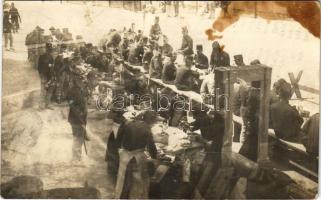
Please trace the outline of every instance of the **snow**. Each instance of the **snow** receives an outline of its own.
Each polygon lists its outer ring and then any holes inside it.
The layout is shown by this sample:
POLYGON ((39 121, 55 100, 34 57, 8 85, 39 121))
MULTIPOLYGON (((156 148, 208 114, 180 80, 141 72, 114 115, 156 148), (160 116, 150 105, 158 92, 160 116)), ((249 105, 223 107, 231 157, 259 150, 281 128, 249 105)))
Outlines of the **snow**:
MULTIPOLYGON (((100 120, 88 118, 87 130, 92 141, 86 142, 88 153, 87 156, 83 149, 82 158, 82 162, 76 165, 71 161, 72 155, 72 133, 70 125, 67 120, 68 112, 68 107, 55 106, 53 111, 49 109, 40 111, 37 109, 32 108, 8 115, 3 118, 2 143, 2 159, 1 163, 2 171, 2 182, 19 175, 33 175, 42 179, 45 185, 45 189, 64 187, 82 187, 86 180, 90 186, 97 187, 101 192, 103 198, 112 198, 113 192, 113 185, 107 176, 104 158, 106 150, 106 144, 107 138, 110 132, 106 126, 106 119, 100 120)), ((89 116, 94 117, 96 112, 90 112, 89 116)))

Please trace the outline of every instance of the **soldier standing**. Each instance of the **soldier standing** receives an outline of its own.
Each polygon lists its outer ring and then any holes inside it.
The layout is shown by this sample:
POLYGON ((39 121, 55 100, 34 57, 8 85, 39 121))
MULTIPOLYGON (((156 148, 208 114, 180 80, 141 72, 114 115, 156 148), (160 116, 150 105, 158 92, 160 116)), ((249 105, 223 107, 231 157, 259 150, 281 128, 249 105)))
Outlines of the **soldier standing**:
POLYGON ((152 25, 150 32, 150 36, 152 40, 158 40, 160 35, 161 35, 162 31, 161 33, 161 29, 159 23, 159 17, 157 16, 155 17, 155 21, 154 25, 152 25))
POLYGON ((188 31, 187 27, 183 27, 182 30, 183 37, 182 41, 182 45, 180 50, 183 54, 185 56, 192 55, 193 53, 193 39, 188 35, 188 31))
POLYGON ((51 109, 49 106, 50 101, 54 90, 53 85, 53 69, 54 60, 52 54, 52 44, 50 43, 46 43, 46 52, 39 57, 38 64, 38 71, 40 76, 41 82, 41 96, 42 100, 40 104, 40 109, 48 108, 51 109))
POLYGON ((11 16, 11 20, 13 24, 13 32, 16 32, 17 33, 20 27, 19 26, 19 21, 21 24, 21 18, 17 8, 14 5, 14 3, 11 3, 11 7, 9 12, 11 16))
POLYGON ((13 41, 12 30, 13 26, 10 20, 10 16, 9 11, 8 9, 5 9, 3 15, 3 33, 5 40, 5 47, 6 51, 14 50, 13 47, 13 41), (10 50, 8 47, 8 40, 10 43, 10 50))
POLYGON ((230 66, 230 59, 229 54, 224 51, 223 52, 223 47, 221 47, 219 43, 216 40, 212 45, 212 51, 210 59, 210 67, 211 69, 216 67, 220 67, 222 66, 226 67, 230 66))
POLYGON ((56 88, 56 99, 58 104, 60 104, 65 95, 64 96, 63 86, 65 81, 66 73, 67 62, 64 57, 64 53, 66 53, 67 47, 65 44, 62 44, 61 47, 60 51, 61 51, 59 55, 56 57, 54 65, 54 72, 56 79, 57 83, 56 88))
MULTIPOLYGON (((86 84, 86 81, 83 81, 81 75, 74 72, 72 79, 73 83, 69 91, 68 90, 67 98, 70 109, 68 118, 68 122, 70 123, 72 130, 73 137, 72 154, 72 160, 77 162, 81 161, 82 149, 82 145, 84 145, 86 153, 87 153, 85 144, 85 140, 89 140, 86 130, 87 117, 88 109, 87 104, 88 106, 88 98, 90 94, 90 84, 86 84)), ((78 65, 81 61, 81 57, 79 55, 75 55, 73 59, 74 65, 78 65)), ((92 77, 96 78, 92 72, 87 75, 89 81, 91 82, 92 77)))

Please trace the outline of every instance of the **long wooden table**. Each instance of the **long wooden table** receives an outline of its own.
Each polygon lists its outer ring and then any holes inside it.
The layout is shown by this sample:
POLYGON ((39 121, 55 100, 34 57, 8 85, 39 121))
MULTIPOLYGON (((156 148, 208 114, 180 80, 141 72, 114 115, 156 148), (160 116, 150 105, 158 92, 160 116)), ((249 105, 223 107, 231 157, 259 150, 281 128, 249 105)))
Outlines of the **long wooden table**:
MULTIPOLYGON (((142 66, 137 66, 131 65, 128 63, 124 63, 127 65, 131 68, 138 70, 142 73, 144 73, 144 75, 147 79, 159 85, 170 89, 174 92, 180 95, 182 95, 199 103, 201 103, 207 107, 211 109, 215 109, 213 105, 205 104, 202 99, 201 95, 193 91, 182 91, 177 89, 175 85, 166 84, 164 83, 159 79, 152 78, 147 74, 146 73, 145 75, 146 71, 142 66)), ((306 154, 306 152, 305 147, 301 144, 290 142, 277 138, 273 129, 268 129, 268 134, 275 139, 279 140, 281 143, 292 149, 306 154)), ((234 115, 233 116, 233 121, 241 125, 243 124, 243 121, 241 117, 234 115)))

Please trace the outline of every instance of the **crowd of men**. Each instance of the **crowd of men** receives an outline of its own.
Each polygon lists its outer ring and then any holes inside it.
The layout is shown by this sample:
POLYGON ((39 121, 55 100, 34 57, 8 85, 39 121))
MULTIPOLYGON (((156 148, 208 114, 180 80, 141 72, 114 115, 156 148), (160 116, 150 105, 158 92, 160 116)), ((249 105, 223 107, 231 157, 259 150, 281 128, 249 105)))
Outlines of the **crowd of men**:
MULTIPOLYGON (((143 66, 148 73, 150 78, 161 79, 164 83, 175 85, 178 90, 189 91, 195 91, 201 94, 205 103, 215 92, 215 78, 214 71, 216 67, 231 67, 230 56, 216 40, 212 45, 212 52, 209 59, 203 52, 203 45, 197 44, 195 54, 193 40, 189 34, 187 27, 182 27, 182 44, 180 49, 176 50, 169 44, 167 36, 163 34, 159 22, 159 18, 155 16, 155 21, 151 28, 148 36, 143 35, 141 30, 135 31, 133 23, 131 28, 118 31, 111 28, 108 40, 98 47, 90 43, 81 42, 72 45, 60 44, 58 56, 53 56, 53 46, 50 42, 46 42, 46 52, 39 57, 38 68, 41 80, 41 89, 43 100, 40 108, 51 108, 50 104, 51 100, 55 100, 59 103, 67 101, 70 108, 68 120, 71 125, 74 138, 73 147, 73 160, 81 160, 82 148, 86 140, 91 140, 86 132, 88 105, 88 100, 98 84, 98 78, 103 74, 118 84, 124 84, 123 93, 150 93, 155 96, 142 76, 135 75, 124 66, 143 66), (178 55, 184 56, 184 63, 177 65, 176 60, 178 55), (89 73, 85 73, 81 70, 81 66, 92 68, 89 73), (205 79, 200 79, 205 73, 205 79), (115 79, 122 77, 123 81, 115 79)), ((144 150, 147 147, 152 158, 157 159, 157 153, 151 132, 150 112, 146 112, 142 118, 129 122, 124 119, 122 111, 112 110, 108 115, 112 132, 108 140, 106 158, 108 165, 108 173, 116 180, 116 198, 148 198, 149 178, 144 150)), ((243 142, 240 153, 253 160, 257 160, 258 131, 259 93, 260 85, 254 82, 249 84, 239 78, 238 83, 239 87, 235 92, 234 113, 242 117, 245 124, 240 127, 235 125, 234 140, 243 142)), ((206 146, 207 155, 203 166, 203 170, 212 170, 211 176, 205 178, 199 175, 201 193, 209 184, 208 179, 214 176, 220 159, 220 155, 224 130, 224 120, 220 114, 212 111, 204 111, 196 108, 193 114, 195 121, 188 125, 191 131, 200 129, 202 138, 206 146)), ((282 79, 274 85, 274 90, 275 97, 271 103, 271 126, 275 131, 277 136, 283 139, 288 139, 293 136, 298 136, 301 132, 302 119, 297 110, 290 106, 288 102, 292 95, 291 85, 282 79)), ((167 122, 171 126, 179 126, 182 122, 187 113, 183 110, 175 110, 172 106, 175 101, 174 93, 165 89, 160 92, 172 97, 170 109, 164 112, 158 112, 167 122)), ((305 144, 311 153, 316 156, 318 145, 316 127, 317 120, 312 119, 305 127, 305 144)), ((235 62, 238 67, 245 65, 241 55, 235 55, 235 62)), ((51 28, 52 36, 58 40, 63 41, 55 29, 51 28)), ((260 61, 254 60, 250 65, 259 65, 260 61)))

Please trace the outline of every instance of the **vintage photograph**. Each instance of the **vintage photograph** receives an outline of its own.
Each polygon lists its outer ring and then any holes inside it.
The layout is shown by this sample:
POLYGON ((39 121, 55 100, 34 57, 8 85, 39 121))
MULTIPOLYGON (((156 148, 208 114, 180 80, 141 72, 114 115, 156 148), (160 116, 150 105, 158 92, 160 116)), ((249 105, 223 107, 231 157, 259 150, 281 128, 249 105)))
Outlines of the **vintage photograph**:
POLYGON ((96 1, 92 0, 74 1, 65 0, 19 1, 4 1, 3 8, 1 126, 1 197, 12 199, 314 199, 318 197, 320 81, 320 1, 96 1))

